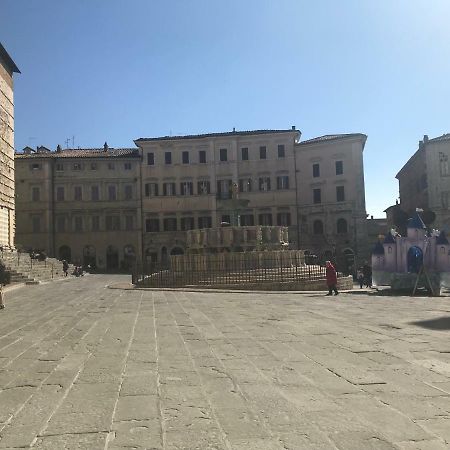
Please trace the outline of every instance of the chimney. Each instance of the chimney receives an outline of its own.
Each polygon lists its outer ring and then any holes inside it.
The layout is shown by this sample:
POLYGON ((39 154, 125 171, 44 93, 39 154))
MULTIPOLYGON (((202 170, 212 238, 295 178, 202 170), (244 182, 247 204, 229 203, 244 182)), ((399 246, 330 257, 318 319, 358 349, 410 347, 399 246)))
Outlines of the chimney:
POLYGON ((428 136, 429 135, 424 135, 423 140, 424 143, 427 143, 429 139, 428 136))
POLYGON ((296 126, 295 125, 291 127, 292 130, 296 130, 296 126))
POLYGON ((103 147, 105 153, 106 152, 107 152, 109 148, 107 143, 106 140, 103 147))
POLYGON ((420 151, 423 147, 424 143, 421 139, 419 142, 419 149, 420 151))
POLYGON ((234 126, 233 128, 233 132, 236 132, 236 130, 234 126))
POLYGON ((374 216, 372 214, 371 217, 372 221, 374 218, 374 216))

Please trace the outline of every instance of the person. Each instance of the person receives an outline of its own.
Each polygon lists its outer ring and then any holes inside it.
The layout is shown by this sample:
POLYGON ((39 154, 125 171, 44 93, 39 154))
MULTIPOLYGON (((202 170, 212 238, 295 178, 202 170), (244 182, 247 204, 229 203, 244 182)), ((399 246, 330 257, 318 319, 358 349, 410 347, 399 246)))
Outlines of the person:
POLYGON ((365 261, 362 270, 364 278, 365 287, 367 288, 371 288, 372 286, 372 270, 367 261, 365 261))
POLYGON ((357 274, 357 279, 360 286, 360 289, 362 289, 364 282, 364 277, 363 273, 362 268, 359 268, 357 274))
POLYGON ((67 261, 65 260, 64 259, 62 263, 63 265, 63 271, 66 278, 68 275, 68 270, 69 266, 67 261))
POLYGON ((3 284, 0 284, 0 309, 4 309, 5 307, 4 297, 3 284))
POLYGON ((326 277, 327 285, 329 290, 328 294, 325 295, 329 296, 332 295, 333 290, 335 294, 336 295, 340 294, 339 293, 337 289, 337 275, 336 270, 332 263, 330 261, 326 261, 326 277))

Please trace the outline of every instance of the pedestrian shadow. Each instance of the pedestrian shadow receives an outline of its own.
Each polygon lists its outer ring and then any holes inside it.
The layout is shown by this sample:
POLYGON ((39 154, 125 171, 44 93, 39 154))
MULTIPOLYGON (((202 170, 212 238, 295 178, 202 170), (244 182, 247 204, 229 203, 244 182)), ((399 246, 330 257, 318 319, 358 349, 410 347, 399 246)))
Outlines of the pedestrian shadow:
POLYGON ((435 330, 450 330, 450 316, 445 316, 439 318, 419 321, 409 322, 410 325, 420 326, 419 327, 435 330))

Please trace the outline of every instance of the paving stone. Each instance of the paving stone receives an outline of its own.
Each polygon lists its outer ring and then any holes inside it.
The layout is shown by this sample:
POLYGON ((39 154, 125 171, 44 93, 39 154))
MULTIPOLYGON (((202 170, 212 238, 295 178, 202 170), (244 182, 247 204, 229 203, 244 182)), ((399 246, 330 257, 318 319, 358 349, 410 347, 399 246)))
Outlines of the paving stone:
POLYGON ((115 447, 134 448, 139 448, 162 449, 162 431, 160 421, 153 418, 152 420, 140 421, 135 420, 122 422, 114 422, 112 427, 113 431, 113 437, 110 441, 108 448, 115 447))
POLYGON ((32 449, 45 450, 90 450, 104 450, 107 441, 108 433, 70 434, 64 434, 53 436, 47 436, 39 437, 32 449))
POLYGON ((129 420, 144 420, 158 417, 158 398, 154 395, 135 395, 133 396, 129 396, 119 397, 117 404, 114 420, 117 422, 129 420))

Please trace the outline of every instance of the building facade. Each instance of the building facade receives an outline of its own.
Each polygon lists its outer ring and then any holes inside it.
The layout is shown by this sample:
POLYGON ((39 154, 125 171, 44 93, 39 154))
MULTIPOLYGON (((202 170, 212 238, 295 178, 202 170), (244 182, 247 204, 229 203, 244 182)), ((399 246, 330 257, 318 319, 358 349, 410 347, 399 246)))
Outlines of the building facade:
POLYGON ((139 178, 140 170, 140 156, 137 148, 113 149, 105 145, 103 149, 58 149, 53 152, 43 146, 34 151, 27 147, 24 152, 16 155, 17 232, 16 245, 26 249, 43 250, 49 255, 102 270, 125 270, 131 266, 140 252, 141 223, 139 178))
POLYGON ((293 127, 283 130, 237 131, 186 136, 141 138, 134 141, 138 148, 118 150, 107 149, 63 150, 51 152, 41 147, 35 152, 28 149, 16 155, 18 220, 17 242, 25 247, 39 248, 44 244, 50 255, 86 262, 88 254, 93 254, 92 263, 101 269, 114 269, 117 265, 108 260, 108 249, 116 243, 120 267, 125 255, 125 246, 132 246, 138 261, 164 263, 173 255, 186 253, 186 230, 219 227, 224 224, 236 226, 283 226, 289 229, 289 249, 301 248, 324 259, 335 259, 343 270, 349 270, 355 256, 365 260, 368 256, 362 156, 366 137, 360 134, 326 136, 300 143, 300 132, 293 127), (115 200, 109 198, 109 184, 118 183, 117 193, 127 186, 132 190, 132 198, 124 196, 115 200), (115 214, 118 218, 112 230, 107 218, 115 214), (129 161, 133 164, 130 172, 118 167, 129 161), (97 185, 100 193, 93 196, 92 187, 97 185), (108 168, 109 163, 117 163, 115 172, 108 168), (91 167, 92 163, 98 164, 95 172, 91 167))
POLYGON ((399 182, 400 204, 401 209, 411 215, 418 208, 432 211, 437 215, 431 226, 435 228, 450 230, 450 212, 449 208, 450 196, 450 134, 445 134, 430 140, 426 134, 419 144, 419 148, 396 175, 399 182))
POLYGON ((13 73, 21 73, 0 42, 0 246, 5 247, 14 247, 15 225, 15 210, 14 153, 14 109, 13 86, 13 73))

